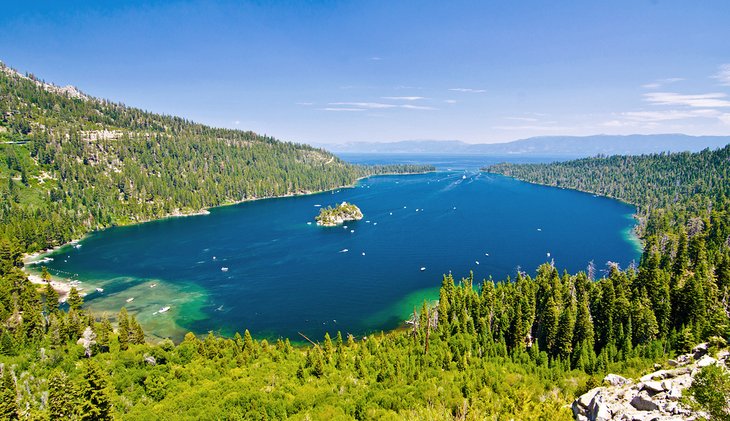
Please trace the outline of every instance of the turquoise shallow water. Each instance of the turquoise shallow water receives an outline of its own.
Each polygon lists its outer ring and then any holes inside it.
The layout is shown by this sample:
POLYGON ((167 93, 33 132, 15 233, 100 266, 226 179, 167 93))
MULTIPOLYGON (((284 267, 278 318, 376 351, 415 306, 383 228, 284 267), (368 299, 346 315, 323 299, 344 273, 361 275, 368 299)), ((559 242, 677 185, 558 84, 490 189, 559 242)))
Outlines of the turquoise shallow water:
POLYGON ((473 269, 476 279, 514 277, 518 268, 531 272, 540 264, 554 259, 556 265, 572 272, 584 269, 591 260, 601 269, 609 259, 625 266, 640 256, 627 231, 632 225, 632 206, 583 193, 533 185, 468 169, 410 176, 382 176, 363 180, 354 187, 315 195, 256 201, 211 210, 210 215, 174 218, 94 233, 83 240, 78 248, 68 246, 55 252, 47 265, 56 275, 78 274, 90 308, 115 314, 123 305, 137 315, 148 333, 179 338, 188 330, 203 334, 209 330, 228 335, 248 328, 256 337, 298 337, 297 331, 313 337, 339 330, 357 335, 397 327, 423 298, 435 298, 444 272, 464 277, 473 269), (309 224, 322 207, 345 201, 354 202, 366 215, 362 221, 347 223, 348 227, 324 228, 309 224), (160 308, 170 306, 167 312, 159 313, 160 308))

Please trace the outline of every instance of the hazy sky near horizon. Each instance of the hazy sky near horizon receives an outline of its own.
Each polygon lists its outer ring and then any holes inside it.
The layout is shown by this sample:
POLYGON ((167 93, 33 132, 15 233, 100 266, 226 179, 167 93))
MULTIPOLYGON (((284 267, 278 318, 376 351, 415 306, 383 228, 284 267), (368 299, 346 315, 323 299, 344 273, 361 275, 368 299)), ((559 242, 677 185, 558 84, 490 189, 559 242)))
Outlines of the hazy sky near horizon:
POLYGON ((286 140, 318 144, 419 139, 457 139, 472 143, 504 141, 540 135, 560 135, 680 133, 730 135, 730 3, 726 0, 688 1, 626 0, 622 1, 500 1, 236 2, 188 1, 182 2, 6 1, 0 9, 0 59, 8 65, 59 85, 73 84, 89 94, 160 113, 176 115, 215 126, 252 130, 286 140))

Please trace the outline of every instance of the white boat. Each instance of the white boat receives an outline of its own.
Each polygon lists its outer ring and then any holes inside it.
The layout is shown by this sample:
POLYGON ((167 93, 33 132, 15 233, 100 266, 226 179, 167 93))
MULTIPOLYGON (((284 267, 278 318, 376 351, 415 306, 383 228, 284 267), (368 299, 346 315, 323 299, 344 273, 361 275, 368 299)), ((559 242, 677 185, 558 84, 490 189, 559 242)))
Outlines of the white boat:
POLYGON ((150 285, 150 288, 155 288, 157 285, 158 284, 154 283, 150 285))
POLYGON ((314 207, 321 207, 321 204, 315 204, 314 207))
POLYGON ((374 222, 373 225, 377 225, 377 222, 374 222))
POLYGON ((221 271, 226 272, 230 269, 227 267, 223 267, 222 266, 221 271))
POLYGON ((102 293, 104 292, 104 289, 102 288, 98 288, 97 286, 96 290, 97 292, 102 293))
POLYGON ((339 252, 341 253, 345 253, 349 251, 349 250, 345 248, 346 249, 343 249, 339 252))
POLYGON ((420 271, 425 271, 426 269, 426 267, 422 267, 421 266, 420 271))
POLYGON ((550 257, 551 256, 550 252, 547 252, 547 257, 550 257))
POLYGON ((167 306, 163 307, 157 312, 162 313, 169 311, 170 310, 170 306, 167 306))
POLYGON ((543 230, 540 228, 536 228, 538 229, 536 230, 541 232, 543 230))
POLYGON ((77 249, 81 248, 82 245, 80 244, 75 244, 74 243, 73 248, 77 249))
POLYGON ((475 261, 476 265, 479 265, 481 263, 479 261, 475 261))
POLYGON ((352 233, 356 232, 355 231, 354 229, 349 231, 352 233))
POLYGON ((134 297, 131 297, 127 299, 126 302, 129 303, 133 301, 134 299, 134 297))
POLYGON ((365 252, 362 252, 362 256, 365 256, 365 252))
POLYGON ((311 225, 312 224, 311 220, 310 222, 307 222, 307 225, 311 225))

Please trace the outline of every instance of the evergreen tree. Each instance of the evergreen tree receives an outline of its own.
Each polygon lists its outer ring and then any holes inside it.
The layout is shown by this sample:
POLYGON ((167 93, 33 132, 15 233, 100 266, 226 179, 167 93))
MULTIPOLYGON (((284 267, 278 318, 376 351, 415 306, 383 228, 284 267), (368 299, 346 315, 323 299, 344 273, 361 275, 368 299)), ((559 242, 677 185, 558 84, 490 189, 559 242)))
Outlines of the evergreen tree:
POLYGON ((312 367, 312 374, 318 378, 322 377, 324 374, 324 365, 323 361, 324 357, 322 356, 320 351, 314 352, 312 367))
POLYGON ((244 333, 243 352, 250 354, 254 353, 254 342, 252 337, 248 329, 246 329, 244 333))
POLYGON ((689 267, 689 255, 686 232, 683 228, 679 232, 679 236, 676 254, 675 255, 672 271, 674 277, 681 278, 689 267))
POLYGON ((80 295, 78 291, 75 287, 71 287, 68 296, 67 302, 71 310, 78 311, 80 310, 83 304, 83 299, 80 295))
POLYGON ((50 419, 54 420, 67 419, 71 419, 74 415, 76 411, 76 392, 71 382, 66 374, 60 370, 55 370, 49 378, 49 384, 48 407, 50 419))
POLYGON ((99 347, 101 352, 108 352, 110 348, 111 340, 111 336, 113 332, 113 328, 111 323, 108 317, 104 315, 101 321, 97 326, 96 330, 97 334, 97 343, 99 347))
POLYGON ((556 341, 556 354, 562 359, 567 359, 571 355, 573 348, 573 340, 575 324, 575 312, 574 307, 572 304, 565 307, 562 312, 559 320, 556 341))
POLYGON ((139 324, 134 316, 131 316, 129 324, 129 342, 133 344, 145 344, 145 335, 143 330, 140 324, 139 324))
POLYGON ((242 337, 239 332, 236 332, 233 339, 235 352, 236 354, 240 354, 243 350, 244 346, 244 342, 242 337))
POLYGON ((81 392, 81 396, 80 419, 92 421, 105 420, 113 420, 113 409, 110 389, 106 375, 100 367, 95 362, 91 361, 87 365, 81 392))
POLYGON ((644 297, 640 298, 634 303, 635 307, 632 318, 633 338, 633 342, 637 344, 645 344, 656 338, 659 331, 658 324, 653 311, 651 310, 648 298, 644 297))
POLYGON ((329 361, 331 357, 334 350, 333 344, 332 343, 331 338, 328 332, 325 333, 325 334, 323 346, 322 346, 325 358, 329 361))
POLYGON ((555 356, 558 354, 557 346, 560 311, 558 306, 551 295, 548 299, 544 317, 542 322, 544 334, 544 342, 550 355, 555 356))
POLYGON ((16 385, 12 374, 6 364, 6 366, 2 368, 2 378, 0 378, 0 384, 2 384, 2 388, 0 390, 0 418, 8 420, 17 420, 20 416, 20 410, 18 404, 18 399, 16 385))
POLYGON ((57 311, 59 307, 58 308, 59 299, 59 295, 55 289, 52 286, 50 282, 47 282, 45 289, 45 303, 46 313, 49 314, 57 311))
POLYGON ((336 348, 338 352, 341 352, 343 347, 343 340, 342 335, 340 331, 337 332, 336 340, 335 345, 336 343, 336 348))
POLYGON ((45 281, 46 282, 50 282, 52 278, 51 275, 45 266, 43 267, 42 268, 41 275, 41 279, 45 281))
POLYGON ((573 338, 574 345, 581 343, 585 343, 593 349, 594 343, 594 329, 587 298, 585 294, 580 301, 577 310, 574 335, 573 338))
POLYGON ((130 332, 130 324, 128 315, 127 311, 124 306, 120 311, 118 318, 118 325, 117 332, 119 345, 121 350, 127 350, 129 346, 130 332))

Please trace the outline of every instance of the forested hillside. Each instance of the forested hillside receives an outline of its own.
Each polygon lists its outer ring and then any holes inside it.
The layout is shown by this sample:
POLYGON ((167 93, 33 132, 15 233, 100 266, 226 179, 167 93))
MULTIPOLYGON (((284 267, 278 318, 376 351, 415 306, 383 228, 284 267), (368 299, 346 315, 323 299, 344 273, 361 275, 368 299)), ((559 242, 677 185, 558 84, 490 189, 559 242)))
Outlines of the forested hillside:
POLYGON ((13 239, 23 251, 34 251, 66 242, 91 230, 170 215, 200 211, 204 208, 243 200, 325 190, 353 183, 359 177, 378 173, 424 171, 432 168, 413 166, 364 167, 347 164, 328 152, 305 145, 284 142, 250 132, 212 128, 177 117, 158 115, 85 95, 72 88, 59 88, 38 80, 31 75, 24 77, 0 62, 0 237, 13 239))
POLYGON ((188 334, 182 342, 147 343, 141 325, 122 308, 114 327, 107 316, 89 313, 75 289, 61 308, 50 284, 40 290, 25 278, 21 253, 64 240, 88 229, 201 208, 209 201, 225 201, 328 187, 379 169, 350 166, 321 151, 240 132, 218 130, 83 97, 74 91, 60 92, 4 71, 0 94, 14 104, 3 112, 4 141, 3 150, 7 165, 1 166, 6 182, 0 256, 0 418, 7 419, 394 419, 570 419, 569 401, 593 386, 609 371, 635 376, 665 357, 688 350, 695 343, 712 338, 712 344, 722 345, 729 336, 730 238, 727 166, 730 148, 691 154, 596 158, 561 164, 490 167, 494 171, 535 182, 592 191, 639 204, 645 250, 638 268, 588 267, 585 273, 567 274, 546 263, 535 274, 519 273, 514 279, 490 280, 442 278, 439 302, 422 304, 405 329, 355 338, 333 332, 304 346, 294 346, 284 337, 273 343, 255 340, 248 331, 230 338, 188 334), (230 154, 250 163, 226 161, 230 154))
MULTIPOLYGON (((730 145, 714 151, 707 150, 692 154, 688 153, 633 156, 596 157, 563 163, 532 165, 501 164, 489 167, 488 171, 509 175, 526 181, 586 191, 617 198, 636 204, 639 210, 639 230, 645 245, 638 273, 623 272, 631 291, 637 309, 643 307, 647 310, 642 329, 652 337, 669 338, 674 344, 691 339, 697 341, 713 336, 726 337, 730 333, 728 325, 730 282, 730 145)), ((609 323, 616 329, 616 314, 599 309, 620 298, 617 284, 607 286, 604 279, 596 284, 598 298, 591 306, 596 324, 609 323)), ((636 338, 639 319, 633 318, 630 328, 636 338)), ((599 334, 596 342, 597 347, 610 343, 599 334)))
POLYGON ((605 196, 617 198, 637 205, 641 214, 648 215, 652 209, 674 207, 678 204, 685 206, 702 201, 707 202, 712 200, 710 196, 730 196, 730 186, 727 182, 730 170, 730 145, 714 150, 706 149, 697 153, 682 153, 627 156, 594 157, 565 162, 526 165, 506 163, 490 166, 484 170, 510 176, 530 182, 597 193, 605 196))
MULTIPOLYGON (((20 254, 6 241, 2 243, 2 316, 3 414, 31 418, 67 415, 89 419, 105 419, 113 416, 134 419, 171 417, 197 419, 235 418, 450 419, 495 419, 503 415, 520 419, 570 419, 566 403, 598 382, 609 371, 631 376, 646 371, 655 361, 687 350, 703 339, 722 346, 729 334, 727 297, 730 291, 726 182, 721 177, 727 149, 681 156, 686 168, 702 168, 702 174, 689 174, 682 180, 714 180, 702 192, 674 201, 666 198, 673 192, 646 186, 632 200, 670 204, 647 212, 650 220, 664 221, 645 232, 646 249, 638 268, 588 268, 586 273, 568 275, 545 263, 534 276, 520 273, 514 280, 477 282, 469 277, 456 284, 451 276, 444 277, 437 306, 425 304, 415 312, 409 329, 359 338, 343 338, 337 331, 307 347, 292 347, 286 338, 273 343, 254 340, 248 332, 231 338, 187 336, 182 343, 146 344, 139 325, 122 310, 116 331, 106 318, 87 313, 79 297, 72 298, 69 311, 59 311, 51 288, 39 294, 19 270, 20 254), (708 204, 700 208, 687 203, 708 204)), ((638 158, 599 158, 576 163, 529 167, 508 167, 537 177, 547 173, 557 177, 563 167, 579 180, 591 174, 587 169, 603 165, 601 173, 626 175, 615 183, 615 191, 634 191, 634 180, 615 163, 638 159, 649 180, 667 179, 665 161, 678 157, 659 155, 638 158)))

